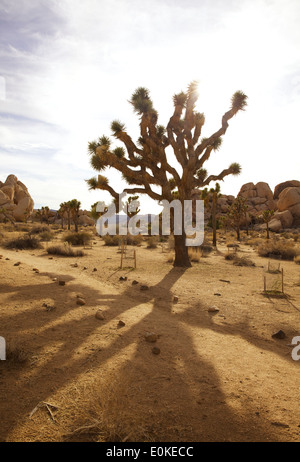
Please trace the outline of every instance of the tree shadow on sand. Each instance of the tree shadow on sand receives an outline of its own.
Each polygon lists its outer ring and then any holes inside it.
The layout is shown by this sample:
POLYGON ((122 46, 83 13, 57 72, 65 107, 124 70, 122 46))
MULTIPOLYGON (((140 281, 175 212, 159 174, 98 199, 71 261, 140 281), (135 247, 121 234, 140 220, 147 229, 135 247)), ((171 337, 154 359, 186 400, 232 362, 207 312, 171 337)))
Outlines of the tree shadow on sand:
MULTIPOLYGON (((4 327, 10 325, 9 336, 18 338, 18 343, 29 349, 37 348, 37 362, 18 368, 4 363, 0 364, 0 388, 7 391, 0 401, 2 421, 0 440, 7 441, 13 429, 27 423, 30 412, 39 402, 48 400, 51 395, 73 383, 79 382, 82 375, 92 370, 97 374, 118 356, 125 355, 113 375, 116 382, 127 383, 133 394, 128 393, 124 404, 128 415, 134 411, 136 422, 145 422, 145 411, 150 412, 147 427, 149 438, 158 441, 235 441, 252 440, 259 441, 276 440, 268 422, 262 418, 258 419, 250 402, 247 408, 237 409, 228 404, 227 398, 223 391, 223 382, 211 361, 201 356, 195 348, 194 340, 190 335, 189 325, 216 329, 209 321, 206 313, 197 306, 197 314, 186 309, 179 312, 174 309, 172 288, 186 271, 174 267, 161 281, 144 292, 137 287, 128 286, 122 294, 113 294, 108 285, 105 293, 80 283, 54 291, 52 283, 40 284, 40 300, 33 300, 39 306, 10 316, 2 316, 0 325, 4 327), (162 353, 156 356, 151 353, 152 345, 145 342, 144 335, 148 331, 157 332, 160 336, 158 344, 162 353), (61 300, 61 307, 50 313, 40 310, 40 303, 47 297, 55 301, 61 300), (87 299, 87 307, 78 307, 74 302, 75 289, 87 299), (99 322, 95 317, 95 308, 104 308, 105 320, 99 322), (125 327, 119 330, 118 321, 121 317, 125 322, 125 327), (72 312, 73 319, 65 319, 67 314, 72 312), (8 394, 6 383, 13 387, 8 394), (93 339, 88 350, 87 339, 93 339), (106 334, 109 342, 102 342, 106 334), (86 351, 84 357, 79 352, 86 351)), ((19 287, 25 297, 30 297, 31 285, 19 287)), ((18 287, 14 287, 8 301, 18 301, 16 293, 18 287)), ((218 326, 220 333, 227 333, 225 328, 218 326)), ((38 434, 32 439, 40 439, 38 434)))

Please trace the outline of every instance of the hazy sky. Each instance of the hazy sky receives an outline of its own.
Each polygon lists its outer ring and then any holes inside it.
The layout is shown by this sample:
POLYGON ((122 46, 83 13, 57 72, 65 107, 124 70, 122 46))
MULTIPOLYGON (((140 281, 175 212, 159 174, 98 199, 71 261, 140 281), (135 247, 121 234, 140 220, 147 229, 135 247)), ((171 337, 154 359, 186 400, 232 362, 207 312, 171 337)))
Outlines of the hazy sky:
MULTIPOLYGON (((139 85, 149 88, 161 124, 166 125, 173 110, 172 95, 185 89, 192 80, 199 80, 198 110, 205 113, 206 119, 203 135, 208 136, 220 127, 222 114, 229 109, 231 95, 237 90, 243 90, 249 97, 247 110, 231 120, 221 148, 206 165, 209 173, 217 174, 233 162, 240 162, 243 170, 239 178, 227 177, 221 185, 222 193, 237 194, 242 184, 249 182, 267 181, 272 188, 283 180, 300 179, 300 159, 297 139, 300 121, 300 0, 84 0, 0 0, 0 181, 12 173, 27 185, 37 207, 45 205, 58 209, 60 202, 77 198, 87 210, 97 200, 109 200, 109 194, 101 192, 89 192, 84 180, 95 174, 89 165, 87 143, 105 134, 110 136, 110 122, 120 118, 135 140, 138 136, 138 120, 127 100, 139 85)), ((120 192, 124 186, 117 171, 107 170, 112 186, 120 192)), ((144 206, 148 211, 149 201, 144 206)))

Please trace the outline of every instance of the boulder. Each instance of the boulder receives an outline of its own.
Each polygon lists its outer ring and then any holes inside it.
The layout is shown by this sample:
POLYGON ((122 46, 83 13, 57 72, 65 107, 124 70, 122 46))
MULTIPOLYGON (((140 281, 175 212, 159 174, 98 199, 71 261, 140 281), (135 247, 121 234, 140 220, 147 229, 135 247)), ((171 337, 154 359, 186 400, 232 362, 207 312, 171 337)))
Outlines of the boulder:
POLYGON ((282 227, 286 229, 291 227, 293 223, 293 217, 292 213, 288 210, 286 210, 284 211, 275 213, 274 218, 281 221, 282 227))
POLYGON ((23 183, 19 181, 15 175, 9 175, 4 183, 0 182, 0 207, 4 207, 10 216, 18 221, 23 221, 31 215, 33 210, 34 204, 33 200, 30 195, 27 188, 23 183))
POLYGON ((278 184, 276 187, 275 186, 273 199, 278 199, 281 192, 285 189, 289 187, 300 187, 300 181, 296 180, 291 180, 278 184))
POLYGON ((288 209, 291 207, 296 205, 300 203, 300 187, 288 187, 290 188, 286 188, 280 193, 277 205, 279 211, 283 211, 288 209))
POLYGON ((273 218, 269 223, 269 229, 274 232, 278 232, 282 230, 283 227, 281 221, 279 219, 273 218))
POLYGON ((82 215, 80 215, 79 220, 79 224, 85 226, 92 225, 96 224, 95 223, 94 219, 90 218, 90 217, 84 214, 82 215))

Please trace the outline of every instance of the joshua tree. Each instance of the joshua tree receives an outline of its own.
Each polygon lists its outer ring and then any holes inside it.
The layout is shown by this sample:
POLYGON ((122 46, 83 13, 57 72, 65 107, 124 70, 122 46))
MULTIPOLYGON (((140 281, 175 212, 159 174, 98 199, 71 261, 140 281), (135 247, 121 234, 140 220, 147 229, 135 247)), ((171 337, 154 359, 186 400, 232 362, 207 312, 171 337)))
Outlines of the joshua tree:
POLYGON ((99 202, 94 203, 91 207, 91 209, 90 214, 92 218, 96 221, 105 213, 107 212, 108 208, 105 204, 104 200, 103 202, 102 200, 101 202, 103 206, 103 212, 98 212, 97 209, 97 204, 98 206, 99 202))
POLYGON ((43 221, 43 217, 41 209, 37 209, 36 214, 36 216, 40 221, 41 224, 43 221))
MULTIPOLYGON (((154 107, 148 90, 140 87, 132 95, 130 101, 135 111, 140 117, 140 138, 136 144, 127 133, 125 125, 118 120, 112 121, 111 128, 113 136, 123 144, 125 148, 121 147, 112 148, 110 138, 103 136, 97 140, 89 143, 88 148, 91 159, 91 165, 95 170, 100 172, 107 167, 111 167, 121 172, 123 179, 132 187, 123 189, 127 194, 146 194, 156 201, 166 200, 172 202, 174 197, 180 200, 183 208, 184 200, 190 200, 192 189, 206 187, 213 181, 223 180, 227 175, 239 174, 241 169, 238 163, 234 163, 217 175, 208 175, 203 166, 210 156, 211 152, 219 149, 222 141, 222 136, 226 133, 229 120, 247 105, 247 96, 241 91, 236 92, 231 99, 231 108, 223 115, 221 126, 214 134, 207 138, 200 138, 205 119, 204 114, 196 111, 195 106, 198 96, 196 82, 192 82, 186 91, 173 96, 174 112, 170 119, 166 128, 158 124, 158 114, 154 107), (170 163, 167 154, 168 148, 172 148, 180 169, 178 170, 170 163)), ((186 236, 184 230, 182 235, 175 235, 175 257, 174 266, 187 267, 191 266, 186 245, 186 236)), ((90 189, 100 189, 108 191, 117 201, 120 195, 109 185, 108 178, 98 174, 98 178, 94 177, 87 181, 90 189)))
POLYGON ((274 210, 266 210, 262 212, 262 216, 261 216, 263 220, 266 224, 267 234, 267 239, 271 238, 270 237, 269 232, 269 223, 274 216, 274 210))
POLYGON ((75 228, 75 232, 79 232, 78 231, 79 211, 81 206, 81 202, 75 199, 72 200, 68 202, 75 228))
POLYGON ((9 221, 16 229, 16 225, 15 220, 12 214, 8 212, 6 208, 2 207, 0 207, 0 215, 3 215, 5 221, 9 221))
POLYGON ((130 196, 127 201, 125 205, 127 212, 126 212, 129 218, 130 218, 138 214, 140 211, 139 207, 140 203, 138 199, 139 199, 139 196, 130 196), (136 208, 136 210, 131 210, 130 206, 132 202, 135 202, 136 208))
POLYGON ((219 197, 221 197, 220 190, 221 189, 219 183, 216 183, 215 188, 211 188, 209 192, 212 194, 212 217, 213 237, 213 246, 216 247, 217 241, 217 222, 216 218, 217 208, 217 202, 219 197))
POLYGON ((48 206, 46 206, 41 208, 41 222, 45 220, 48 225, 49 223, 50 210, 48 206))
POLYGON ((246 203, 247 199, 241 196, 238 196, 235 200, 233 204, 231 206, 228 211, 228 216, 232 226, 235 230, 237 234, 237 240, 240 241, 240 229, 242 224, 245 219, 248 207, 246 203))
POLYGON ((68 207, 68 204, 65 202, 64 202, 60 204, 60 210, 59 208, 58 213, 61 219, 61 224, 62 230, 64 227, 64 216, 67 211, 68 207))

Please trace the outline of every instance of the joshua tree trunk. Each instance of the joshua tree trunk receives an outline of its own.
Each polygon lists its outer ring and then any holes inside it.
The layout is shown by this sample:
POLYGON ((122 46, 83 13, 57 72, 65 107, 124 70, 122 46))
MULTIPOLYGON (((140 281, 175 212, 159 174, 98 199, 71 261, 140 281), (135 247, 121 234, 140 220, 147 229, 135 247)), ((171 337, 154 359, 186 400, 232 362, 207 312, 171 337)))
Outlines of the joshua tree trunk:
POLYGON ((267 239, 271 238, 270 237, 269 232, 269 223, 268 222, 266 223, 267 227, 267 239))
POLYGON ((216 201, 214 197, 213 201, 212 210, 212 218, 213 236, 213 246, 216 247, 217 243, 217 230, 216 213, 216 201))
POLYGON ((174 236, 175 244, 175 257, 174 266, 185 267, 191 267, 191 265, 188 253, 188 246, 185 245, 186 236, 184 231, 182 235, 176 235, 174 236))

